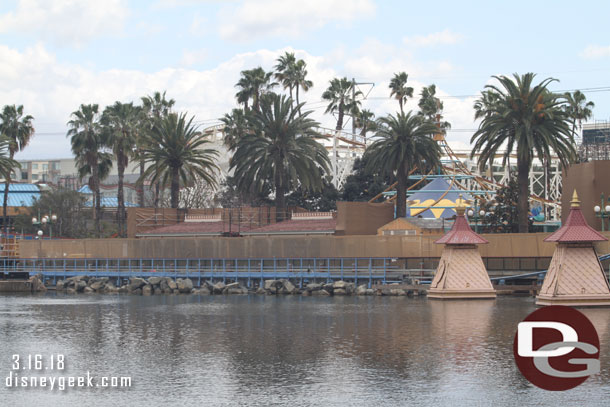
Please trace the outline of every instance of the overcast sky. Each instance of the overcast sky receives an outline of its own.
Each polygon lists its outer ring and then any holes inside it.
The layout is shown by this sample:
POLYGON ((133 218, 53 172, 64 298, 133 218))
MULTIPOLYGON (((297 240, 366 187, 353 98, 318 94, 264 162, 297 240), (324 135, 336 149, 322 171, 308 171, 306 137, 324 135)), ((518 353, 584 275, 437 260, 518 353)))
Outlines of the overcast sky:
MULTIPOLYGON (((306 61, 314 87, 304 97, 317 120, 332 127, 333 116, 325 115, 321 95, 332 77, 342 76, 376 84, 360 86, 368 97, 362 105, 380 115, 398 110, 398 103, 389 99, 388 82, 394 72, 406 71, 417 93, 422 86, 436 83, 445 105, 445 115, 454 128, 447 137, 456 148, 466 148, 474 127, 472 104, 478 92, 491 81, 490 75, 535 72, 540 80, 551 75, 561 81, 552 85, 553 90, 585 89, 587 97, 596 103, 595 120, 610 119, 610 39, 607 21, 610 3, 600 1, 596 6, 564 1, 544 2, 447 1, 301 0, 256 0, 234 1, 178 0, 138 1, 120 0, 3 0, 0 4, 0 104, 24 104, 26 112, 35 116, 36 137, 18 159, 71 157, 65 122, 81 103, 99 103, 102 107, 117 101, 138 101, 141 96, 160 90, 176 100, 176 109, 194 115, 202 127, 208 126, 236 105, 234 94, 240 71, 260 66, 271 71, 276 57, 290 50, 306 61)), ((416 108, 416 99, 407 107, 416 108)))

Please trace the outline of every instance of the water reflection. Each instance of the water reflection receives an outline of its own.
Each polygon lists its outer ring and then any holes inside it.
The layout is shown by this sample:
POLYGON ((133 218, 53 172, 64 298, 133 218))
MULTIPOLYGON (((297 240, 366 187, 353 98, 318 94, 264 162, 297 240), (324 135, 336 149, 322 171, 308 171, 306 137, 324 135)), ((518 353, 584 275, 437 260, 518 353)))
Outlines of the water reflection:
POLYGON ((399 405, 414 403, 421 405, 529 405, 534 401, 543 404, 602 405, 610 394, 608 310, 584 310, 598 329, 602 343, 602 373, 575 390, 564 393, 549 393, 534 388, 520 376, 512 359, 512 342, 517 323, 534 309, 532 298, 503 298, 475 301, 429 301, 424 298, 339 297, 335 298, 240 296, 231 297, 161 296, 144 297, 70 296, 48 294, 44 296, 0 296, 0 369, 3 378, 10 368, 10 354, 65 353, 68 363, 68 373, 81 374, 88 370, 95 374, 132 375, 134 387, 126 390, 73 390, 64 394, 37 389, 0 389, 1 405, 112 405, 125 404, 137 406, 176 405, 360 405, 364 404, 399 405))

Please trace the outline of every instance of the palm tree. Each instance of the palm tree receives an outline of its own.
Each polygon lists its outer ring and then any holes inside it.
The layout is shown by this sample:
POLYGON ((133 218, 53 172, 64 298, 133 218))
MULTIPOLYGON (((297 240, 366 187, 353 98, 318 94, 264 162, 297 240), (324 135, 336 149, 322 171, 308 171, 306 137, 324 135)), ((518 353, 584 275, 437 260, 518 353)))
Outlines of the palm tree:
POLYGON ((356 101, 356 97, 361 96, 362 92, 353 90, 354 83, 345 77, 340 79, 336 78, 332 79, 329 86, 322 96, 323 99, 330 102, 327 107, 325 113, 337 114, 337 121, 336 130, 340 131, 343 127, 344 116, 346 113, 355 115, 359 109, 360 101, 356 101))
MULTIPOLYGON (((24 115, 23 109, 23 105, 5 105, 0 115, 0 135, 9 139, 8 149, 9 159, 13 160, 15 154, 23 150, 29 143, 34 133, 34 128, 31 122, 35 119, 30 115, 24 115)), ((3 224, 6 235, 8 231, 8 219, 7 212, 9 188, 11 181, 12 170, 3 174, 5 179, 5 185, 3 201, 3 224)))
POLYGON ((108 147, 112 149, 117 161, 118 180, 117 203, 118 201, 117 215, 119 234, 122 238, 126 236, 125 222, 126 218, 124 196, 124 173, 134 149, 138 141, 136 137, 137 129, 140 124, 141 108, 133 105, 133 103, 122 103, 117 101, 114 105, 106 107, 102 115, 101 122, 107 134, 107 139, 108 147))
POLYGON ((376 131, 377 127, 377 123, 374 119, 376 115, 371 111, 367 109, 363 109, 357 114, 356 118, 355 127, 361 129, 360 135, 365 139, 368 131, 376 131))
POLYGON ((144 171, 143 178, 149 178, 153 182, 158 182, 162 185, 170 184, 171 208, 178 208, 179 202, 180 183, 186 185, 196 177, 213 186, 217 184, 213 174, 220 169, 214 162, 219 153, 214 149, 205 147, 209 142, 193 123, 194 117, 187 121, 186 114, 178 115, 174 113, 170 113, 159 121, 149 135, 149 139, 143 148, 143 157, 146 162, 152 164, 144 171))
POLYGON ((567 105, 564 107, 572 121, 572 134, 574 138, 576 134, 576 124, 578 123, 579 130, 582 130, 582 121, 585 121, 592 117, 593 113, 592 109, 596 106, 593 101, 586 101, 586 96, 581 91, 577 90, 573 93, 567 92, 564 95, 567 101, 567 105))
POLYGON ((420 97, 418 104, 420 110, 419 114, 423 116, 430 121, 436 123, 437 128, 435 132, 445 134, 447 130, 451 128, 450 123, 442 120, 443 104, 441 100, 436 95, 436 86, 434 84, 423 88, 420 97))
POLYGON ((79 110, 75 111, 71 114, 71 120, 67 123, 69 127, 67 134, 70 139, 72 151, 76 158, 77 166, 80 162, 80 167, 88 165, 91 175, 90 186, 94 194, 95 208, 95 228, 98 238, 101 234, 100 222, 101 212, 101 203, 99 165, 99 159, 100 151, 105 145, 104 135, 102 133, 99 121, 99 106, 96 104, 81 104, 79 110))
POLYGON ((393 77, 390 82, 389 87, 391 90, 390 96, 398 100, 400 108, 400 112, 403 113, 403 106, 407 101, 407 97, 413 97, 413 88, 406 86, 408 78, 408 74, 404 71, 399 73, 395 73, 393 77))
POLYGON ((259 111, 260 98, 263 94, 268 93, 277 83, 271 81, 274 72, 266 72, 260 67, 257 68, 249 70, 245 70, 241 72, 242 77, 235 86, 240 89, 236 95, 238 103, 244 103, 244 111, 248 111, 248 103, 251 98, 253 109, 259 111))
MULTIPOLYGON (((136 148, 134 152, 134 159, 139 162, 138 198, 140 207, 144 206, 144 180, 143 175, 145 168, 145 164, 142 155, 142 149, 148 139, 148 135, 152 130, 156 122, 167 116, 171 111, 175 103, 174 98, 166 100, 166 92, 161 93, 157 91, 152 94, 141 98, 143 106, 142 115, 141 119, 143 124, 138 132, 137 139, 136 148)), ((158 182, 154 184, 154 207, 157 208, 159 204, 160 186, 158 182)))
POLYGON ((275 70, 274 76, 277 81, 282 85, 284 89, 288 89, 289 91, 290 98, 293 98, 293 90, 295 86, 295 71, 296 59, 294 53, 285 52, 285 54, 281 56, 277 59, 277 63, 274 68, 275 70))
POLYGON ((323 187, 323 173, 329 170, 329 161, 326 149, 316 140, 319 136, 314 129, 320 124, 308 117, 312 112, 298 113, 300 105, 293 109, 291 99, 284 96, 270 94, 261 99, 261 110, 253 114, 251 120, 254 134, 248 134, 239 140, 234 154, 230 162, 230 168, 235 170, 234 175, 239 189, 261 191, 267 182, 272 182, 275 189, 276 221, 283 221, 286 208, 286 195, 290 188, 299 185, 305 190, 318 191, 323 187))
POLYGON ((440 165, 440 149, 438 144, 428 136, 435 131, 436 126, 422 116, 410 112, 391 115, 378 119, 378 129, 375 135, 376 139, 371 146, 366 149, 364 158, 368 162, 367 166, 368 170, 378 172, 382 176, 395 176, 397 182, 396 217, 406 217, 406 191, 408 175, 412 169, 417 168, 423 173, 424 169, 433 168, 440 165))
POLYGON ((306 92, 313 87, 313 82, 307 78, 306 62, 303 60, 298 60, 295 65, 294 70, 295 68, 295 77, 296 101, 297 106, 300 104, 299 97, 299 88, 306 92))
POLYGON ((230 151, 234 151, 240 139, 244 137, 249 132, 248 115, 242 109, 233 109, 231 113, 224 115, 220 120, 224 125, 224 144, 230 151))
POLYGON ((478 100, 479 106, 478 115, 483 118, 478 129, 471 138, 472 147, 471 158, 480 151, 479 165, 482 170, 486 163, 491 162, 499 150, 503 149, 503 165, 505 165, 511 153, 516 149, 517 157, 517 179, 519 187, 518 216, 520 233, 526 233, 528 229, 529 172, 535 155, 543 162, 554 152, 558 157, 562 165, 566 166, 575 158, 576 154, 572 141, 570 126, 570 118, 563 107, 565 102, 563 96, 550 92, 546 87, 556 79, 548 78, 536 85, 532 83, 536 74, 528 73, 523 75, 514 74, 512 78, 504 76, 493 76, 501 85, 486 85, 487 92, 492 92, 493 96, 483 96, 478 100))

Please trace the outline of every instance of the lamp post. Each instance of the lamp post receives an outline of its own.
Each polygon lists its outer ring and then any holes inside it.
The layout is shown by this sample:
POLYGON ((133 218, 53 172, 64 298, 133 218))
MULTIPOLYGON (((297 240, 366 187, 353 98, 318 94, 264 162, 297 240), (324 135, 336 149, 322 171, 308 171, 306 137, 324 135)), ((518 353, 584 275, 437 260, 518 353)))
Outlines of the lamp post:
POLYGON ((42 256, 42 240, 43 232, 42 230, 38 230, 37 233, 37 238, 39 241, 39 251, 38 258, 40 259, 42 256))
MULTIPOLYGON (((54 214, 50 215, 46 215, 41 218, 40 217, 40 212, 38 215, 40 219, 40 221, 38 218, 34 217, 32 219, 32 224, 36 226, 43 227, 47 225, 49 226, 49 237, 52 238, 52 225, 57 222, 57 216, 54 214)), ((39 232, 43 232, 40 229, 39 232)), ((41 236, 40 233, 39 236, 41 236)))
POLYGON ((480 209, 482 210, 478 211, 478 203, 476 197, 475 199, 475 206, 473 211, 473 209, 469 209, 467 213, 469 218, 475 221, 475 232, 478 233, 478 223, 480 219, 481 221, 486 214, 485 210, 480 209))
POLYGON ((594 212, 595 212, 597 217, 601 218, 601 230, 605 232, 605 218, 610 218, 610 204, 606 205, 605 204, 604 195, 602 192, 601 197, 601 206, 597 204, 594 208, 594 212))

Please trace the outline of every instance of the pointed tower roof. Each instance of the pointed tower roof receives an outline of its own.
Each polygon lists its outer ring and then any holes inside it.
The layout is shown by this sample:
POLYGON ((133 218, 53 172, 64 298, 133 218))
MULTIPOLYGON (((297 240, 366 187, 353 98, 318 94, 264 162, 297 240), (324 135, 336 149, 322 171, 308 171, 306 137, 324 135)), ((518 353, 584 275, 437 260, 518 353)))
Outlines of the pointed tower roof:
POLYGON ((608 241, 608 239, 588 225, 581 211, 580 204, 576 190, 574 190, 570 211, 565 223, 562 227, 543 240, 546 242, 581 242, 608 241))
POLYGON ((457 216, 452 228, 449 232, 435 242, 437 244, 457 245, 462 244, 485 244, 490 242, 480 236, 472 230, 465 216, 466 204, 462 197, 461 193, 459 198, 456 202, 456 208, 457 216))

